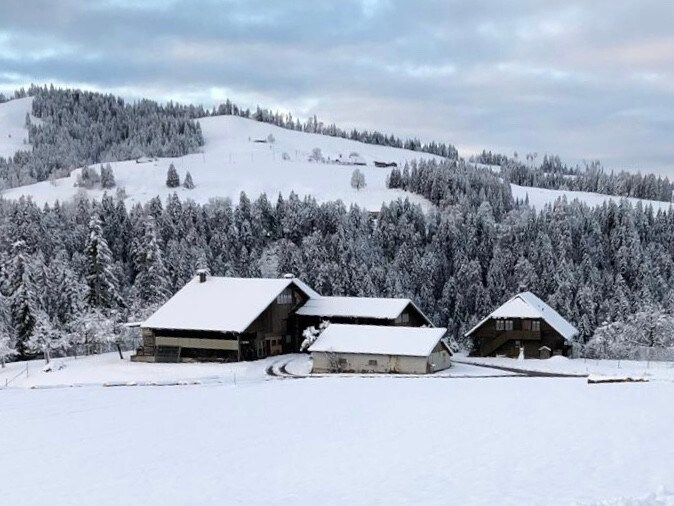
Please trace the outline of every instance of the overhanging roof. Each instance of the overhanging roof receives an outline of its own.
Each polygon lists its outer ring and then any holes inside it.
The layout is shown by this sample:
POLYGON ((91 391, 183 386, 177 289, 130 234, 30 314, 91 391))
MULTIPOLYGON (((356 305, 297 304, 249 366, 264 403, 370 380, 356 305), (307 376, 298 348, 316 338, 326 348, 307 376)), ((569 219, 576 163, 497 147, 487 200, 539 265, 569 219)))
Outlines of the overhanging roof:
POLYGON ((273 301, 281 293, 290 285, 294 285, 309 298, 319 295, 299 280, 292 278, 271 279, 259 278, 236 278, 208 276, 202 284, 197 277, 188 283, 140 326, 144 328, 150 328, 184 330, 200 330, 224 332, 244 332, 273 301))
POLYGON ((524 292, 515 296, 498 308, 485 318, 464 335, 469 336, 486 322, 491 319, 523 318, 528 319, 542 319, 546 322, 567 340, 572 339, 578 332, 576 328, 552 308, 531 292, 524 292))

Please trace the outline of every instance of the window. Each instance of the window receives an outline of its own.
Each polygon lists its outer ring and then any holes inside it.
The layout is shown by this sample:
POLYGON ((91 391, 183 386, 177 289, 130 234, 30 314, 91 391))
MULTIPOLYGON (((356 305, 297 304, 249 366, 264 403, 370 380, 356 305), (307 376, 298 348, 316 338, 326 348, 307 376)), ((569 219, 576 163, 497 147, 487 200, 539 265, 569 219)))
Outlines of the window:
POLYGON ((532 325, 532 321, 530 320, 522 320, 522 329, 526 331, 532 330, 531 329, 532 325))
POLYGON ((277 303, 280 305, 287 305, 292 304, 293 300, 292 293, 291 291, 284 291, 284 292, 280 294, 277 298, 277 303))
POLYGON ((502 320, 496 320, 496 330, 499 331, 503 331, 504 329, 504 321, 502 320))
POLYGON ((371 359, 373 360, 369 360, 368 363, 369 366, 377 366, 378 364, 377 360, 371 359))
POLYGON ((407 312, 405 312, 401 315, 401 319, 402 323, 409 323, 410 320, 409 315, 407 312))
POLYGON ((512 331, 513 329, 513 320, 505 320, 505 330, 508 331, 512 331))
POLYGON ((540 331, 540 321, 532 321, 532 330, 535 331, 540 331))
POLYGON ((339 358, 338 361, 339 365, 345 365, 347 364, 347 360, 344 358, 339 358))

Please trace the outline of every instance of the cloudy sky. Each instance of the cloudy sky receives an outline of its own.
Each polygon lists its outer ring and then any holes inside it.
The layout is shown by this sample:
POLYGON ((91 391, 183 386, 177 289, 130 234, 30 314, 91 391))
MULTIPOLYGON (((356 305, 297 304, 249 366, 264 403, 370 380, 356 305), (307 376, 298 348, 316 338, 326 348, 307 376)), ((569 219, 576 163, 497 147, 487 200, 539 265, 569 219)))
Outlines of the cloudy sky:
POLYGON ((674 3, 668 0, 597 0, 557 2, 545 0, 407 0, 276 0, 2 0, 0 7, 0 92, 33 82, 70 85, 108 91, 130 98, 174 99, 212 106, 228 97, 247 106, 259 105, 292 112, 303 117, 313 114, 344 127, 376 128, 386 132, 452 142, 465 154, 486 148, 506 153, 557 153, 567 160, 600 159, 609 167, 674 172, 674 3))

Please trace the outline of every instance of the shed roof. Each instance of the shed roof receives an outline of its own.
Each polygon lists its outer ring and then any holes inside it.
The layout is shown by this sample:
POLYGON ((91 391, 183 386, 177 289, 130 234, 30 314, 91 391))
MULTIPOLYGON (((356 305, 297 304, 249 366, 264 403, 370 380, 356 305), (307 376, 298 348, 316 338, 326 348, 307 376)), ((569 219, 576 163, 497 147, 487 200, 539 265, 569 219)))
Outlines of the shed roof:
POLYGON ((447 332, 445 328, 406 327, 364 325, 330 324, 322 333, 313 345, 309 348, 309 352, 325 352, 409 356, 428 357, 447 332))
MULTIPOLYGON (((360 297, 340 297, 322 296, 324 297, 313 298, 297 311, 297 314, 306 316, 347 317, 385 319, 394 319, 398 317, 408 305, 413 304, 410 299, 402 298, 382 298, 360 297)), ((422 315, 421 311, 417 309, 422 315)))
POLYGON ((524 292, 515 296, 498 308, 485 318, 467 333, 466 336, 470 335, 487 321, 491 319, 518 318, 539 318, 545 321, 561 335, 568 340, 572 339, 578 332, 576 328, 564 318, 556 311, 531 292, 524 292))
POLYGON ((261 278, 237 278, 208 276, 202 284, 197 277, 189 282, 140 326, 144 328, 155 328, 185 330, 202 330, 226 332, 244 332, 266 308, 290 285, 294 285, 309 297, 319 296, 316 292, 300 281, 294 278, 269 279, 261 278))

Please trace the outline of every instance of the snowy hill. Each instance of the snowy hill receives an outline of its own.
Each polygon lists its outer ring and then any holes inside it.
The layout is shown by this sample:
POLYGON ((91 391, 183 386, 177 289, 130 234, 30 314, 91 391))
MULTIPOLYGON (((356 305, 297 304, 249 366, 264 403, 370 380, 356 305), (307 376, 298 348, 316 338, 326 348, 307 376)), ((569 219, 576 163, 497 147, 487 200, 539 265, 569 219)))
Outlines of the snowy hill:
MULTIPOLYGON (((374 161, 395 162, 399 165, 414 159, 434 157, 433 155, 395 148, 365 144, 345 139, 287 130, 271 125, 235 116, 219 116, 200 119, 205 141, 203 152, 178 158, 164 158, 141 163, 132 160, 112 164, 118 187, 125 188, 130 204, 137 201, 144 202, 158 195, 163 199, 175 191, 165 186, 167 167, 173 162, 182 179, 189 170, 196 185, 194 190, 176 189, 180 196, 203 203, 215 197, 228 197, 236 200, 242 190, 254 197, 265 192, 273 199, 279 192, 287 196, 293 190, 301 196, 312 195, 320 201, 341 200, 377 211, 383 202, 407 197, 427 209, 431 204, 422 197, 400 190, 386 188, 385 181, 390 169, 374 167, 374 161), (350 179, 355 166, 335 163, 339 158, 348 160, 351 153, 358 153, 367 166, 358 166, 365 175, 367 187, 359 191, 350 187, 350 179), (309 162, 314 148, 320 148, 325 162, 309 162), (271 133, 275 142, 266 142, 271 133)), ((101 198, 102 190, 82 190, 74 186, 79 171, 74 171, 70 177, 12 189, 2 193, 4 198, 18 198, 23 195, 30 195, 39 204, 70 199, 79 191, 86 191, 91 197, 101 198)), ((8 121, 0 127, 0 132, 23 130, 26 108, 31 104, 26 101, 21 104, 25 108, 8 115, 8 121)))
MULTIPOLYGON (((578 200, 590 206, 602 206, 605 202, 613 200, 618 204, 623 197, 619 197, 601 194, 597 193, 528 187, 511 184, 511 189, 513 198, 524 201, 528 198, 529 204, 540 212, 545 205, 554 203, 558 198, 565 197, 569 201, 578 200)), ((631 197, 626 199, 633 205, 640 203, 644 206, 652 206, 655 213, 659 210, 667 211, 673 205, 667 202, 634 198, 631 197)))
MULTIPOLYGON (((200 119, 205 141, 203 152, 178 158, 165 158, 138 163, 134 160, 112 163, 118 187, 125 188, 129 203, 146 201, 158 195, 163 199, 176 190, 180 196, 202 203, 219 196, 237 199, 242 190, 254 198, 265 191, 272 199, 279 193, 287 195, 293 190, 301 196, 311 195, 321 201, 342 199, 346 204, 354 203, 371 210, 378 210, 383 202, 407 197, 427 210, 431 205, 425 198, 402 190, 386 188, 385 181, 390 169, 374 167, 374 161, 395 162, 400 166, 413 159, 434 158, 434 155, 390 147, 371 145, 345 139, 282 129, 272 125, 234 116, 218 116, 200 119), (194 190, 167 188, 165 184, 167 168, 173 162, 181 177, 189 170, 196 185, 194 190), (359 191, 350 187, 350 180, 354 166, 339 164, 336 160, 362 161, 368 165, 358 167, 365 175, 367 187, 359 191), (325 163, 309 161, 315 148, 320 148, 325 163), (266 142, 271 133, 274 142, 266 142), (360 156, 350 157, 353 152, 360 156)), ((0 156, 11 156, 18 150, 28 148, 25 115, 31 111, 32 101, 31 97, 0 104, 0 156)), ((103 190, 84 190, 74 186, 79 170, 73 172, 70 177, 2 191, 3 198, 16 199, 23 195, 31 196, 39 205, 72 199, 78 192, 86 192, 90 197, 101 198, 103 190)), ((577 199, 592 206, 600 205, 609 200, 619 201, 620 197, 584 192, 543 189, 511 185, 514 197, 523 200, 528 196, 530 204, 539 210, 563 196, 570 200, 577 199)), ((670 207, 669 203, 630 198, 633 204, 640 202, 664 210, 670 207)), ((497 166, 471 164, 496 171, 497 166)))
POLYGON ((29 149, 28 143, 28 132, 25 126, 25 115, 31 111, 33 98, 28 96, 27 98, 12 100, 6 103, 0 104, 0 157, 8 158, 14 155, 17 151, 29 149))

